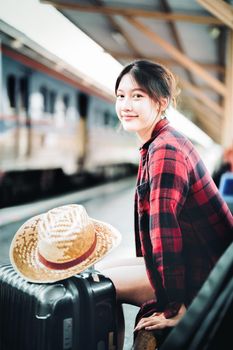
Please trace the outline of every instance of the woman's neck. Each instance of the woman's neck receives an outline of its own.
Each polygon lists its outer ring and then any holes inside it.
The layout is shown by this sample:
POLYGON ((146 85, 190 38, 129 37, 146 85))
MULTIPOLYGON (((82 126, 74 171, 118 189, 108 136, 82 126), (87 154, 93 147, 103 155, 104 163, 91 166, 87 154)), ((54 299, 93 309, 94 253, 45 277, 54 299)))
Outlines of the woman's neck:
POLYGON ((162 118, 161 114, 159 113, 156 117, 152 124, 147 128, 143 129, 136 133, 139 139, 142 144, 146 143, 151 137, 154 129, 157 124, 162 118))

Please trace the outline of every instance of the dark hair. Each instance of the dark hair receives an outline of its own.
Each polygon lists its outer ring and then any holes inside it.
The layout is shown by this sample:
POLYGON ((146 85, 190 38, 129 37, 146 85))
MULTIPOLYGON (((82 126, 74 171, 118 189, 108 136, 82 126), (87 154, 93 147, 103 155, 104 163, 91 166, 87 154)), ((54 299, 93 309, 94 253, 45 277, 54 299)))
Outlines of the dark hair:
POLYGON ((123 68, 116 81, 115 88, 115 92, 116 94, 121 80, 123 76, 129 73, 135 80, 139 85, 151 98, 159 103, 161 98, 168 98, 169 102, 176 106, 176 98, 178 94, 175 77, 167 68, 162 65, 158 63, 154 63, 146 60, 136 60, 123 68))

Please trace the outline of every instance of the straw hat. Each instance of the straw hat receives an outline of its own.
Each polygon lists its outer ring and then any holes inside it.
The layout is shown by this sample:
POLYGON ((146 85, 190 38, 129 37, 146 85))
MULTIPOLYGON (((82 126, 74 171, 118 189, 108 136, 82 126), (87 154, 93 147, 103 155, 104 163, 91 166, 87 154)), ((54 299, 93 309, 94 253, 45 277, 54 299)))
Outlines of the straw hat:
POLYGON ((22 277, 28 281, 36 283, 49 283, 64 279, 79 273, 91 266, 102 258, 120 243, 121 237, 119 232, 109 224, 95 220, 89 217, 84 207, 80 205, 72 204, 53 209, 44 214, 31 218, 22 225, 16 233, 12 241, 10 248, 10 259, 14 268, 22 277))

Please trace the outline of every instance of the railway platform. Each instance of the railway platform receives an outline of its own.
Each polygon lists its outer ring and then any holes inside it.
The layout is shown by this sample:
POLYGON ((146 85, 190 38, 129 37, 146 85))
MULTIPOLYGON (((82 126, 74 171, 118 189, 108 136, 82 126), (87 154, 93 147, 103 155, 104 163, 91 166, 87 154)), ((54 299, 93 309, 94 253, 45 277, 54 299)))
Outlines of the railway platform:
MULTIPOLYGON (((0 264, 9 263, 9 249, 12 238, 19 227, 29 218, 55 207, 71 203, 81 204, 85 206, 89 216, 109 223, 118 229, 122 235, 122 240, 120 245, 108 255, 104 259, 110 262, 115 259, 133 256, 135 255, 134 247, 133 220, 134 193, 135 177, 130 178, 110 183, 59 197, 51 198, 49 200, 36 202, 9 208, 0 209, 0 264)), ((139 309, 133 306, 124 304, 125 321, 126 329, 124 350, 131 350, 133 339, 133 330, 135 317, 139 309)))

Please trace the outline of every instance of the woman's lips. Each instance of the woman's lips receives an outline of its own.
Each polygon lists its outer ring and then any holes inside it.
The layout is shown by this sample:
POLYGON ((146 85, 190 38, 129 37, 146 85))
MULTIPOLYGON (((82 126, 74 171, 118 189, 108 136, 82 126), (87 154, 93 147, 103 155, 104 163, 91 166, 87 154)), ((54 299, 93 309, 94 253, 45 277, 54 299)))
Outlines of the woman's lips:
POLYGON ((122 119, 128 121, 129 120, 133 120, 131 119, 137 118, 137 115, 124 115, 123 117, 122 115, 122 119))

